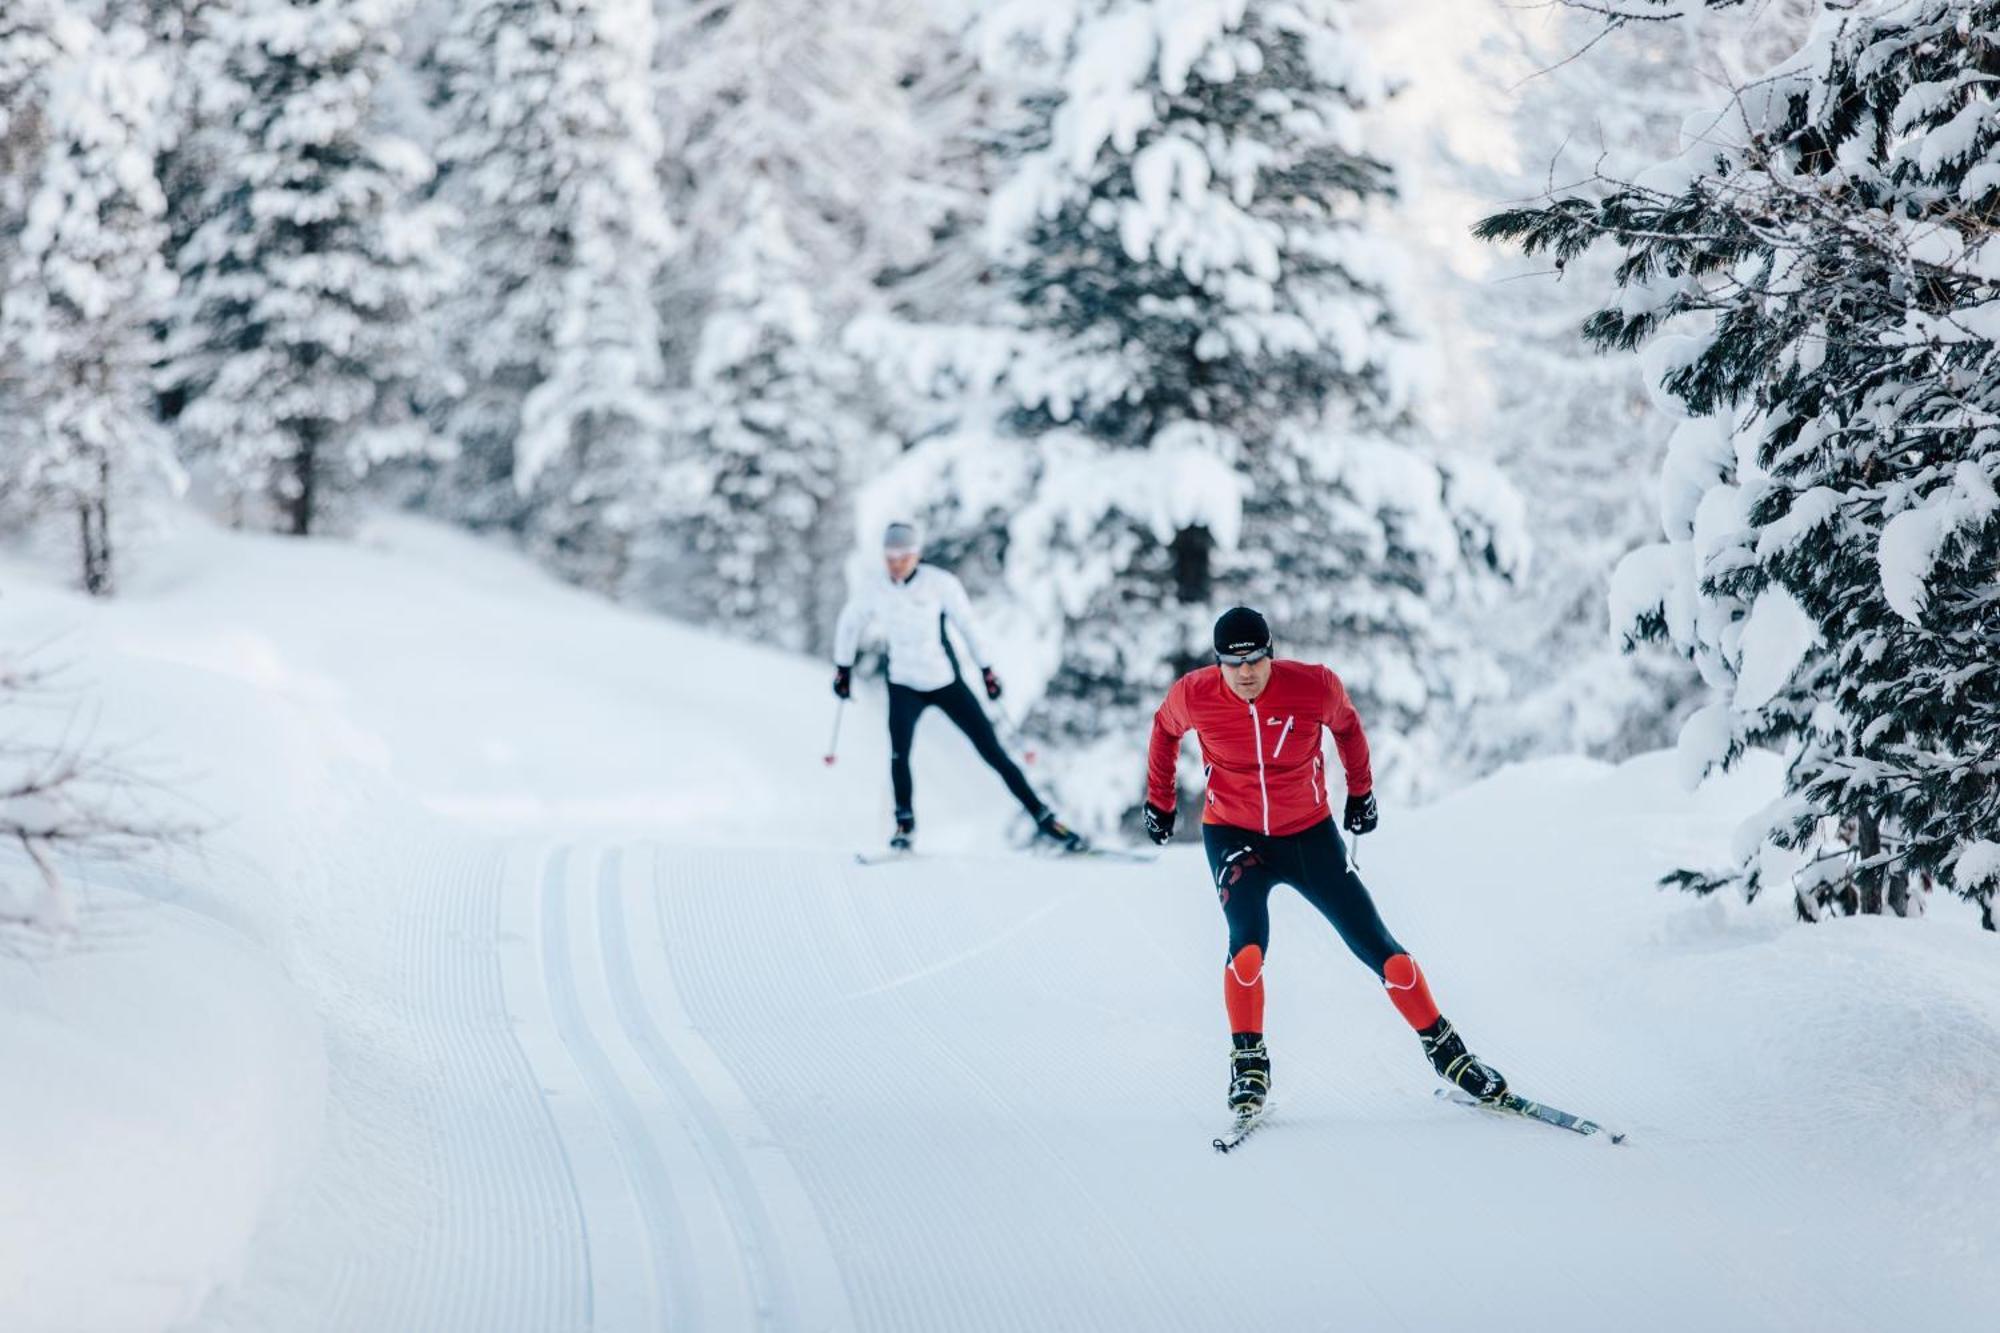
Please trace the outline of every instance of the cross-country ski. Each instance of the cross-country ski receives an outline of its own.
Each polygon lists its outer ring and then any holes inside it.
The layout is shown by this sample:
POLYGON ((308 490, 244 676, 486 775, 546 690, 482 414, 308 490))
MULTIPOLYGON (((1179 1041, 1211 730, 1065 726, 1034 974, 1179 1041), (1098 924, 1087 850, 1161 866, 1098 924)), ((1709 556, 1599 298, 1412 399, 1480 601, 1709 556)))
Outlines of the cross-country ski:
POLYGON ((1594 1121, 1531 1100, 1509 1091, 1490 1099, 1475 1098, 1454 1087, 1437 1089, 1436 1096, 1460 1106, 1489 1113, 1532 1120, 1587 1137, 1602 1135, 1610 1144, 1623 1144, 1628 1138, 1623 1131, 1610 1130, 1594 1121))

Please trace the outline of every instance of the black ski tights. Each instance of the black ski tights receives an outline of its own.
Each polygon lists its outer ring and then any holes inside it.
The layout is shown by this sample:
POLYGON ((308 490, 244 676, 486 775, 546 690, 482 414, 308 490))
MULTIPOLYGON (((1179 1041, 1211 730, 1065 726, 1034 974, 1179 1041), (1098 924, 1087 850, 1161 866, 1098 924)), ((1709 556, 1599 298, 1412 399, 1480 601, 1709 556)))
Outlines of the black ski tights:
POLYGON ((961 678, 940 690, 920 691, 892 683, 889 687, 889 723, 892 753, 892 780, 898 816, 913 812, 913 784, 909 756, 917 721, 926 708, 935 705, 945 713, 969 739, 982 759, 1000 775, 1011 793, 1031 816, 1039 816, 1045 808, 1021 771, 1004 750, 985 711, 961 678))
POLYGON ((1249 944, 1268 954, 1270 926, 1268 899, 1277 883, 1289 883, 1333 925, 1353 954, 1381 978, 1387 960, 1405 952, 1387 930, 1361 881, 1352 869, 1330 818, 1298 833, 1275 837, 1231 826, 1203 825, 1203 839, 1229 932, 1229 956, 1233 959, 1249 944))

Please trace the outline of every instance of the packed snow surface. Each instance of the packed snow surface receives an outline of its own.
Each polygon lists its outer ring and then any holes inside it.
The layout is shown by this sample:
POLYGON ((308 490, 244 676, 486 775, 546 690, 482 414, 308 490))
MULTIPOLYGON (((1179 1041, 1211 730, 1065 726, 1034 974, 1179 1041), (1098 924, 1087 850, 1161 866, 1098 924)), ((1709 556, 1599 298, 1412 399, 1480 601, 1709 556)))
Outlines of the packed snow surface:
POLYGON ((608 607, 469 540, 398 520, 341 543, 224 535, 191 524, 150 551, 121 600, 93 606, 22 563, 0 564, 10 643, 49 639, 100 691, 97 731, 177 759, 180 787, 219 818, 203 853, 85 874, 81 935, 60 951, 0 953, 0 1327, 45 1330, 866 1330, 1341 1328, 1966 1330, 1988 1327, 2000 1254, 2000 975, 1994 942, 1941 902, 1929 920, 1793 926, 1781 890, 1753 907, 1653 890, 1663 870, 1724 862, 1735 826, 1776 793, 1769 759, 1685 793, 1668 754, 1613 767, 1570 759, 1511 769, 1428 809, 1388 807, 1359 864, 1392 931, 1423 962, 1445 1011, 1520 1090, 1630 1132, 1623 1148, 1440 1104, 1415 1040, 1373 981, 1295 895, 1275 896, 1268 1021, 1278 1106, 1267 1129, 1227 1159, 1208 1148, 1223 1121, 1222 925, 1199 851, 1180 842, 1150 866, 1036 859, 1009 851, 1020 818, 941 717, 926 719, 916 751, 922 859, 871 869, 853 860, 888 830, 881 696, 862 691, 828 768, 829 669, 608 607))

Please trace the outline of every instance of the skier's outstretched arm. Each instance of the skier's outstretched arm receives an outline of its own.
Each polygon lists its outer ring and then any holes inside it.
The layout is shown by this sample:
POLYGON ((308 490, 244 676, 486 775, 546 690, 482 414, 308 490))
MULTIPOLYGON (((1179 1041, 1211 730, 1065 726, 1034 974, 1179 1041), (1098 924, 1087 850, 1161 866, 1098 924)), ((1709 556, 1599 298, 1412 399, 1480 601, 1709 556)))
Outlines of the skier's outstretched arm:
POLYGON ((1329 669, 1324 669, 1328 688, 1324 703, 1323 722, 1333 734, 1337 751, 1345 773, 1348 793, 1356 797, 1370 794, 1373 784, 1369 747, 1358 715, 1339 677, 1329 669))
POLYGON ((861 637, 875 616, 872 600, 865 592, 857 592, 846 601, 838 617, 834 634, 833 657, 837 667, 850 670, 855 663, 861 637))
POLYGON ((832 689, 841 700, 851 697, 852 671, 857 657, 860 638, 874 617, 873 600, 865 590, 851 595, 836 621, 833 656, 837 667, 832 689))
POLYGON ((1177 682, 1169 691, 1163 703, 1154 716, 1148 751, 1148 774, 1146 803, 1158 810, 1169 812, 1175 810, 1177 803, 1176 775, 1181 741, 1190 726, 1182 683, 1177 682))

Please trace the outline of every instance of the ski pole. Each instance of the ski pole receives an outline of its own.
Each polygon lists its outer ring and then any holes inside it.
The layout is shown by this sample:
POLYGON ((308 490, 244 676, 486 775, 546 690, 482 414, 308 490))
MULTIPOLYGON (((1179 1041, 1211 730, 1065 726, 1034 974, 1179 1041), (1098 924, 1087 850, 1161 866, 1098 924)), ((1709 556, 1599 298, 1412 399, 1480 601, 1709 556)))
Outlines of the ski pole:
POLYGON ((831 767, 837 763, 837 749, 841 723, 847 699, 837 700, 834 722, 827 752, 824 756, 824 765, 831 767))

